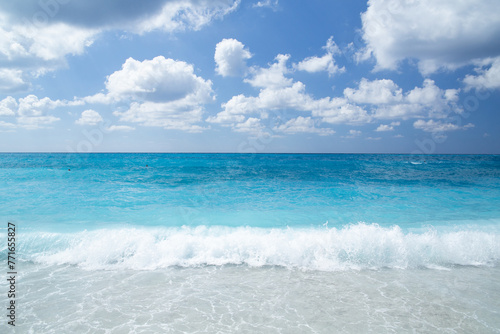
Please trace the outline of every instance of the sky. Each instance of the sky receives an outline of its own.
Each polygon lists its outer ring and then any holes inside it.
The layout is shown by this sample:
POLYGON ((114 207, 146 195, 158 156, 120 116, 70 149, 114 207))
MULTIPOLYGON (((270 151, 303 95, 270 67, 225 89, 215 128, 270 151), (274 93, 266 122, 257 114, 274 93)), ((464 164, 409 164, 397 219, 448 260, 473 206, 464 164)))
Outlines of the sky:
POLYGON ((500 0, 351 0, 152 0, 148 1, 120 0, 34 0, 14 1, 0 0, 0 152, 225 152, 248 153, 288 152, 307 153, 473 153, 500 154, 500 0))

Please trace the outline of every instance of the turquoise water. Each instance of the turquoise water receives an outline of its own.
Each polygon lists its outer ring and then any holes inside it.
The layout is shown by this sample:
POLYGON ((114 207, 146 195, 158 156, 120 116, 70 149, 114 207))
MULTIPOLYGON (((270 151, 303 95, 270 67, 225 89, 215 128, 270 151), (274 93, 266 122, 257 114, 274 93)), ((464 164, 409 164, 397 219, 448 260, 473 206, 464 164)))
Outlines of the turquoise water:
MULTIPOLYGON (((440 331, 445 332, 500 332, 500 263, 500 155, 450 155, 246 154, 24 154, 0 154, 0 210, 2 241, 9 221, 16 224, 22 307, 16 331, 40 333, 77 331, 82 333, 177 332, 246 332, 295 333, 440 331), (44 308, 48 304, 60 311, 55 313, 44 308)), ((0 244, 1 253, 6 256, 6 242, 0 244)))
POLYGON ((429 225, 440 226, 471 224, 496 224, 500 216, 500 156, 428 156, 382 155, 309 155, 272 154, 252 155, 226 154, 100 154, 82 155, 60 154, 1 154, 0 159, 0 191, 2 195, 1 213, 4 219, 16 220, 20 223, 43 230, 76 230, 105 227, 115 224, 127 224, 135 226, 190 226, 207 225, 269 227, 318 227, 327 222, 329 227, 339 227, 359 222, 376 223, 384 227, 397 225, 405 230, 429 225))

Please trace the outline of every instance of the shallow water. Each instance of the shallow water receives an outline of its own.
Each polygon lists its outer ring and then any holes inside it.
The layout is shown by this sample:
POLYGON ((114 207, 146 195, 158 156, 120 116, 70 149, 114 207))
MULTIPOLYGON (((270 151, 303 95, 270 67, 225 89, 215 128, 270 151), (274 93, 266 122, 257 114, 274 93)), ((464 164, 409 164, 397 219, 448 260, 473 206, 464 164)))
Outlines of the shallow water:
POLYGON ((211 266, 182 268, 174 267, 151 271, 118 270, 104 271, 87 271, 74 266, 45 266, 26 264, 23 268, 20 303, 22 307, 18 330, 27 333, 128 333, 132 332, 149 333, 328 333, 388 332, 493 333, 500 331, 500 304, 498 296, 500 289, 500 270, 496 268, 458 267, 446 270, 418 269, 390 269, 330 272, 318 271, 304 271, 271 266, 254 268, 246 266, 211 266))

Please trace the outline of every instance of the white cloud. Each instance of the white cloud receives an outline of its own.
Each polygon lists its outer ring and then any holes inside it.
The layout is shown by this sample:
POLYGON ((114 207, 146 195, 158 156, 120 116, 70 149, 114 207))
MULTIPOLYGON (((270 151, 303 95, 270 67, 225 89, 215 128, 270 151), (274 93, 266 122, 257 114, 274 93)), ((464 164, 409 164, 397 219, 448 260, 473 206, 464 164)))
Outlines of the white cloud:
POLYGON ((354 124, 360 124, 370 122, 371 118, 363 108, 349 103, 344 98, 325 98, 317 100, 313 98, 305 92, 305 85, 301 82, 295 82, 292 86, 281 88, 270 88, 262 89, 257 97, 248 97, 241 95, 235 96, 222 105, 223 111, 214 116, 207 119, 208 122, 219 123, 230 123, 240 121, 244 119, 244 115, 250 114, 261 113, 261 117, 265 117, 268 111, 279 110, 294 110, 304 112, 310 112, 312 116, 321 118, 321 121, 333 124, 343 123, 354 124))
POLYGON ((47 97, 40 99, 34 95, 28 95, 27 97, 19 99, 17 114, 18 113, 17 121, 20 126, 29 129, 37 129, 46 125, 49 125, 61 119, 51 115, 47 115, 47 111, 59 107, 67 105, 64 101, 58 100, 54 101, 47 97))
POLYGON ((394 130, 394 127, 389 125, 384 124, 380 124, 375 131, 377 132, 381 132, 392 131, 394 130))
POLYGON ((276 8, 278 5, 279 0, 265 0, 263 1, 258 1, 257 3, 253 4, 253 7, 265 7, 276 8))
POLYGON ((375 131, 378 132, 380 132, 393 131, 395 126, 399 126, 400 124, 400 122, 391 122, 390 125, 384 124, 380 124, 375 131))
POLYGON ((500 89, 500 57, 497 57, 493 59, 487 59, 482 63, 480 67, 476 68, 477 75, 467 75, 463 80, 466 86, 466 89, 469 90, 473 88, 478 89, 500 89), (489 65, 489 68, 484 68, 489 65))
POLYGON ((24 128, 31 130, 38 129, 44 127, 45 125, 49 125, 60 120, 60 118, 50 115, 42 115, 38 116, 24 116, 20 117, 17 119, 18 125, 24 128))
MULTIPOLYGON (((299 112, 304 114, 292 120, 286 125, 282 125, 282 131, 291 133, 295 129, 309 129, 309 132, 314 132, 307 122, 360 125, 383 119, 404 120, 412 118, 445 118, 452 113, 460 114, 462 110, 458 105, 458 96, 459 90, 453 89, 443 90, 436 86, 433 80, 425 79, 422 86, 406 92, 390 79, 383 79, 370 81, 364 78, 360 82, 357 88, 346 88, 343 93, 343 97, 327 97, 316 99, 306 92, 306 86, 300 81, 295 82, 284 75, 290 72, 285 65, 290 55, 278 55, 275 62, 267 68, 254 68, 253 77, 245 81, 256 87, 262 88, 257 96, 246 96, 242 94, 235 96, 221 105, 223 110, 215 115, 209 117, 205 120, 210 123, 218 123, 224 126, 234 126, 248 120, 247 117, 259 114, 261 118, 268 117, 271 111, 299 112)), ((377 131, 391 131, 401 123, 394 120, 390 125, 383 124, 378 127, 377 131)))
POLYGON ((299 116, 299 117, 292 119, 281 125, 273 127, 274 131, 282 132, 291 134, 300 133, 316 133, 320 135, 330 135, 335 133, 335 131, 329 128, 319 128, 315 126, 315 121, 310 117, 305 117, 299 116))
POLYGON ((143 101, 165 102, 182 100, 191 101, 198 103, 206 103, 212 101, 212 82, 209 80, 205 80, 195 75, 193 66, 184 62, 158 56, 150 60, 139 61, 129 57, 122 66, 122 69, 115 72, 108 77, 106 83, 106 87, 108 91, 108 95, 116 101, 120 101, 129 99, 143 101))
POLYGON ((107 93, 100 93, 82 99, 88 103, 128 102, 130 105, 127 111, 116 110, 113 114, 119 117, 121 121, 138 123, 144 126, 155 126, 192 132, 201 132, 204 128, 195 124, 201 121, 201 116, 204 112, 203 105, 213 101, 212 82, 195 75, 193 66, 184 62, 158 56, 151 60, 138 61, 132 58, 127 59, 121 69, 108 76, 106 83, 107 93))
POLYGON ((18 105, 17 101, 11 96, 9 96, 4 99, 0 101, 0 116, 14 116, 17 109, 18 105))
POLYGON ((427 0, 399 2, 391 0, 369 0, 367 11, 362 14, 363 32, 363 37, 367 44, 367 52, 373 54, 377 62, 377 69, 396 69, 399 62, 405 59, 417 59, 420 71, 424 74, 431 74, 440 68, 453 69, 465 65, 476 59, 498 56, 500 52, 500 15, 500 2, 496 0, 485 0, 481 1, 467 0, 463 1, 443 0, 427 0))
POLYGON ((337 73, 341 73, 345 71, 344 67, 340 68, 337 66, 333 57, 333 56, 339 52, 339 50, 332 37, 330 37, 325 47, 322 47, 327 50, 327 53, 321 57, 313 56, 305 59, 297 64, 293 66, 299 70, 304 71, 311 73, 321 72, 324 71, 328 72, 330 76, 332 76, 337 73))
POLYGON ((5 132, 10 131, 15 129, 16 127, 16 125, 15 124, 3 121, 0 121, 0 128, 5 129, 6 129, 6 131, 2 130, 0 131, 5 132))
POLYGON ((200 132, 206 129, 196 123, 202 122, 203 109, 199 106, 187 104, 183 100, 163 103, 149 102, 139 103, 133 102, 128 110, 124 111, 116 111, 112 114, 119 117, 119 121, 126 122, 139 123, 140 125, 152 127, 161 127, 165 129, 176 130, 180 130, 190 132, 200 132))
POLYGON ((47 97, 40 99, 34 95, 29 95, 21 99, 17 100, 10 96, 0 101, 0 116, 8 116, 15 117, 16 123, 16 127, 20 127, 32 130, 40 128, 60 120, 60 118, 47 113, 55 108, 77 106, 84 104, 80 101, 52 100, 47 97))
POLYGON ((350 139, 358 137, 362 134, 362 131, 358 130, 354 130, 353 129, 349 130, 349 135, 343 136, 341 137, 343 138, 350 139))
POLYGON ((415 129, 419 129, 428 132, 434 132, 432 133, 451 131, 463 129, 463 130, 474 127, 474 126, 471 122, 464 126, 460 126, 457 124, 447 122, 431 120, 426 121, 422 120, 418 120, 413 124, 415 129))
POLYGON ((29 51, 31 55, 44 61, 53 61, 64 62, 65 55, 79 55, 83 53, 86 47, 92 45, 97 33, 95 30, 87 30, 61 23, 41 27, 35 31, 24 30, 28 33, 24 36, 30 38, 29 51))
POLYGON ((347 88, 344 91, 345 98, 352 103, 369 105, 373 112, 372 117, 383 119, 387 119, 396 118, 405 119, 417 117, 444 117, 453 112, 459 113, 463 110, 457 105, 459 90, 451 89, 443 90, 436 86, 434 81, 429 79, 425 79, 422 87, 416 87, 412 90, 404 93, 401 88, 391 80, 384 79, 380 80, 369 81, 363 78, 360 83, 357 89, 347 88))
POLYGON ((94 30, 88 30, 61 23, 37 26, 23 25, 18 21, 9 22, 9 18, 0 12, 0 71, 4 80, 0 80, 0 91, 7 92, 18 92, 27 90, 30 86, 29 80, 66 65, 65 55, 77 55, 82 54, 85 48, 92 44, 96 33, 94 30), (2 83, 5 79, 8 83, 2 83))
POLYGON ((86 110, 81 113, 81 117, 74 123, 81 125, 95 125, 103 121, 102 117, 97 111, 89 109, 90 110, 86 110))
POLYGON ((271 110, 290 109, 300 110, 307 109, 309 104, 312 102, 312 98, 304 93, 305 87, 301 82, 295 82, 293 86, 276 89, 270 88, 262 89, 257 97, 247 97, 241 94, 233 97, 227 102, 222 104, 223 111, 214 116, 208 118, 207 121, 214 123, 225 123, 240 122, 245 118, 244 115, 256 113, 261 113, 261 117, 266 117, 267 111, 271 110))
POLYGON ((163 0, 143 2, 139 7, 133 0, 110 0, 105 2, 93 0, 83 2, 73 1, 49 1, 27 0, 22 2, 14 1, 4 3, 0 11, 0 70, 16 71, 9 74, 11 85, 3 84, 0 79, 0 90, 6 92, 23 91, 29 87, 28 80, 65 66, 67 55, 80 55, 104 32, 112 30, 123 30, 137 34, 141 34, 156 30, 171 32, 190 29, 197 30, 208 24, 214 19, 221 18, 236 9, 241 1, 237 0, 179 0, 175 1, 163 0))
POLYGON ((391 80, 384 79, 380 80, 369 81, 363 77, 357 89, 347 88, 344 91, 344 96, 349 100, 355 103, 366 104, 381 104, 398 103, 403 100, 402 89, 400 88, 391 80))
POLYGON ((127 132, 135 130, 135 128, 130 126, 122 125, 111 125, 105 130, 110 132, 119 131, 125 131, 127 132))
POLYGON ((314 101, 313 106, 311 110, 312 116, 320 117, 323 122, 334 124, 345 124, 358 125, 368 123, 372 121, 372 116, 362 107, 349 103, 344 98, 323 98, 323 99, 314 101))
POLYGON ((0 68, 0 92, 4 92, 9 93, 16 92, 25 91, 29 88, 30 84, 26 82, 23 78, 23 74, 21 70, 13 69, 4 69, 0 68))
POLYGON ((244 74, 247 69, 245 60, 252 58, 252 54, 248 51, 242 43, 235 39, 224 39, 217 44, 214 57, 216 64, 216 72, 224 77, 229 76, 239 76, 244 74))
POLYGON ((265 126, 261 124, 260 119, 251 117, 244 121, 245 122, 238 123, 233 126, 233 130, 236 132, 241 132, 248 133, 254 135, 259 135, 264 134, 265 126))
POLYGON ((31 94, 25 97, 19 99, 18 108, 18 114, 21 116, 28 116, 26 117, 35 116, 40 116, 46 112, 46 111, 60 107, 71 106, 78 106, 84 104, 80 101, 52 100, 47 97, 40 99, 36 96, 31 94))
POLYGON ((193 0, 183 0, 179 1, 162 1, 164 4, 160 11, 155 12, 151 15, 139 20, 135 27, 135 31, 139 33, 149 32, 155 30, 161 30, 171 32, 181 30, 198 30, 215 19, 221 18, 235 10, 238 6, 241 0, 203 0, 199 1, 193 0))
POLYGON ((269 88, 276 89, 291 86, 293 81, 291 78, 286 78, 284 75, 290 72, 289 71, 286 64, 291 55, 280 54, 275 58, 276 62, 270 65, 269 68, 252 68, 251 70, 254 78, 248 79, 243 80, 250 84, 254 87, 265 88, 269 88))
POLYGON ((91 104, 110 104, 114 102, 114 99, 112 95, 101 93, 97 93, 97 94, 90 96, 85 97, 80 100, 84 102, 91 104))
POLYGON ((227 124, 241 122, 245 119, 245 114, 254 112, 256 109, 255 102, 255 98, 251 97, 246 97, 240 94, 231 98, 228 102, 222 104, 223 111, 218 113, 216 116, 212 116, 208 117, 206 121, 210 123, 214 123, 227 124))
POLYGON ((14 21, 28 21, 36 25, 55 23, 63 23, 90 29, 122 29, 139 33, 155 30, 161 30, 170 31, 190 29, 199 29, 213 20, 221 17, 236 9, 239 4, 239 0, 159 0, 147 1, 138 6, 135 0, 109 0, 105 2, 94 0, 88 0, 83 3, 77 3, 66 0, 47 1, 31 0, 24 0, 22 4, 17 2, 7 3, 2 7, 2 11, 14 21))

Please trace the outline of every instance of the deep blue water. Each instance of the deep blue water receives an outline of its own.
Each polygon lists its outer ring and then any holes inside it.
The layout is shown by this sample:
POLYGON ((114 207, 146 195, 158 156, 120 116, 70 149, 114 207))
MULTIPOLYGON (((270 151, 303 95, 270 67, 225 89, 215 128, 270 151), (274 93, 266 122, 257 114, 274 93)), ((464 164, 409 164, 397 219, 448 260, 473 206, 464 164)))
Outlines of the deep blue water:
POLYGON ((328 221, 328 227, 339 227, 360 222, 388 227, 396 224, 405 230, 430 225, 436 226, 477 225, 496 225, 500 216, 500 156, 441 155, 429 156, 396 155, 262 154, 254 155, 234 154, 0 154, 0 209, 2 218, 17 221, 27 227, 43 230, 77 230, 102 227, 114 224, 129 224, 135 226, 190 226, 207 225, 267 227, 320 226, 328 221))

